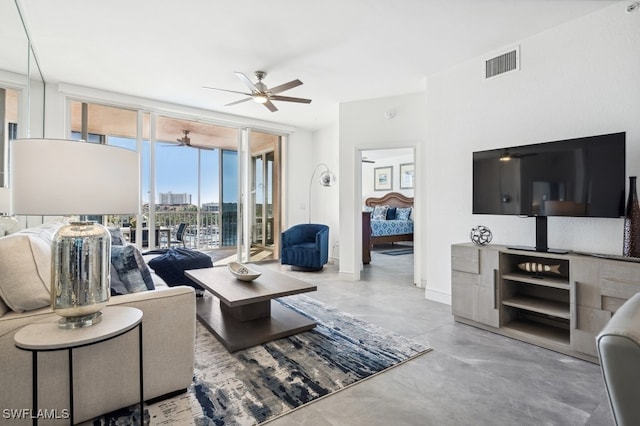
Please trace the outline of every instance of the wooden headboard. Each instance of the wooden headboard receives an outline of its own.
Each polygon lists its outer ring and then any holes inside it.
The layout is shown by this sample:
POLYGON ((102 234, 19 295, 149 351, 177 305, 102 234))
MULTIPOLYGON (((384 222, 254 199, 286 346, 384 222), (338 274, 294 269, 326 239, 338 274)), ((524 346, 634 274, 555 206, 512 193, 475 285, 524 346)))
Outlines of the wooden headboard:
POLYGON ((407 197, 399 193, 395 192, 390 192, 379 198, 375 197, 370 197, 365 200, 365 205, 370 207, 381 205, 387 205, 391 207, 413 207, 413 197, 407 197))

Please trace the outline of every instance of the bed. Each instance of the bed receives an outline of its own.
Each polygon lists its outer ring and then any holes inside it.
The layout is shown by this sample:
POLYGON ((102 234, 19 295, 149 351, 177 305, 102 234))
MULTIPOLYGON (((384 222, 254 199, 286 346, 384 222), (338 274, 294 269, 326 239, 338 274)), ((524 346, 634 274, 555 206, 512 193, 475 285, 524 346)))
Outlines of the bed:
POLYGON ((396 192, 390 192, 381 197, 371 197, 366 199, 363 214, 363 263, 370 263, 370 249, 374 244, 392 243, 404 241, 413 241, 413 219, 412 221, 413 198, 405 196, 396 192))

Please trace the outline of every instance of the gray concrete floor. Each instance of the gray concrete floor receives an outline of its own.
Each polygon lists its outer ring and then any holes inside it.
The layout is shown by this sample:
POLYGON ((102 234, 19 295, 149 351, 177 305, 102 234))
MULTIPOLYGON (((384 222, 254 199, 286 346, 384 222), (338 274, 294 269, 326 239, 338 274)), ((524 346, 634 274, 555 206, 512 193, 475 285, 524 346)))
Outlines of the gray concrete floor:
POLYGON ((293 425, 532 425, 613 425, 613 420, 606 397, 599 366, 590 363, 456 322, 451 315, 450 306, 424 299, 424 290, 412 285, 413 255, 392 256, 381 254, 377 251, 372 252, 372 263, 365 266, 360 283, 340 280, 337 265, 327 265, 322 273, 291 272, 288 267, 273 263, 272 267, 318 284, 318 291, 306 294, 342 310, 431 347, 433 351, 349 388, 307 405, 269 423, 274 426, 293 425))

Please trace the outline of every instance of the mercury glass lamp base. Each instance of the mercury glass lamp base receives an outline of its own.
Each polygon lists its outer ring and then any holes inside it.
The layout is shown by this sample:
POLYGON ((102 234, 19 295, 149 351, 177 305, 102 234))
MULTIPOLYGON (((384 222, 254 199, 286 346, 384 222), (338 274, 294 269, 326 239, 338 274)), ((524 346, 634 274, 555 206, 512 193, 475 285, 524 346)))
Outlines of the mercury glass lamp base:
POLYGON ((59 320, 58 324, 59 328, 72 329, 87 327, 99 323, 102 319, 102 312, 96 312, 91 314, 78 317, 64 317, 59 320))

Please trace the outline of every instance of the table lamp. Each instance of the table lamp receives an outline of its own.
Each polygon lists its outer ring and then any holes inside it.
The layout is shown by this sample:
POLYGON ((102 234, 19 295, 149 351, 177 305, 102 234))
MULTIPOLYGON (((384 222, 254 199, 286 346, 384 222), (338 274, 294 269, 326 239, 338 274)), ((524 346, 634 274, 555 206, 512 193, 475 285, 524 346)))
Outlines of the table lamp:
MULTIPOLYGON (((67 140, 43 139, 17 139, 11 141, 10 158, 11 208, 12 214, 29 215, 52 215, 56 216, 83 215, 135 214, 140 212, 140 192, 139 153, 115 146, 67 140)), ((94 222, 81 220, 71 222, 59 228, 53 236, 52 249, 51 300, 53 310, 60 316, 59 326, 65 328, 80 328, 100 322, 102 309, 107 305, 110 293, 110 254, 111 240, 109 231, 102 225, 94 222)))
POLYGON ((10 211, 10 189, 5 187, 0 187, 0 237, 4 236, 7 233, 11 233, 17 231, 19 228, 19 222, 13 217, 7 215, 10 211))

